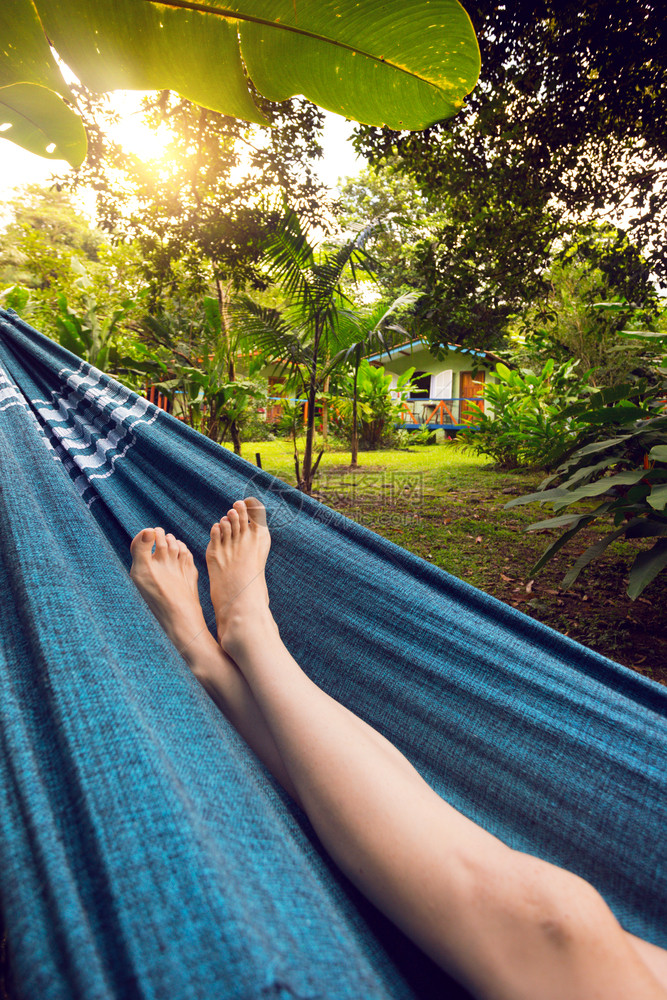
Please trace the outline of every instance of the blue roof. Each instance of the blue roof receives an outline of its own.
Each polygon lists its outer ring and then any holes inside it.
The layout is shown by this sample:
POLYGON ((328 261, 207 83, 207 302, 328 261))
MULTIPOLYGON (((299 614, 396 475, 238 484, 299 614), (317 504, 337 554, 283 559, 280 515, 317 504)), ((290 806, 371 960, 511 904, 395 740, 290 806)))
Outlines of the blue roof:
MULTIPOLYGON (((405 353, 405 348, 409 347, 412 351, 417 346, 422 347, 430 351, 428 343, 421 338, 418 338, 413 340, 402 343, 386 351, 384 351, 368 356, 366 360, 371 361, 379 360, 384 357, 391 357, 398 352, 405 353)), ((460 345, 451 344, 447 344, 447 350, 483 358, 487 357, 487 352, 464 347, 460 345)))

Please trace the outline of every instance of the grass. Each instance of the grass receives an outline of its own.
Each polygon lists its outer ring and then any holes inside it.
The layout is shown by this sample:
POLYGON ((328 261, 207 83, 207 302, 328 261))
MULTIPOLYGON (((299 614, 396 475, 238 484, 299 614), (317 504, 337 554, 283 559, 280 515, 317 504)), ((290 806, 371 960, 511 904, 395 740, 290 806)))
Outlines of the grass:
MULTIPOLYGON (((667 628, 660 610, 667 595, 667 572, 658 577, 635 603, 626 596, 628 570, 637 552, 646 543, 619 541, 610 546, 604 558, 591 564, 568 591, 563 591, 560 581, 580 553, 600 537, 601 531, 594 528, 578 534, 534 579, 529 571, 556 534, 552 532, 525 532, 528 525, 549 516, 550 510, 534 504, 505 510, 504 506, 511 498, 534 491, 542 478, 542 473, 498 471, 489 461, 464 450, 456 442, 433 446, 415 445, 406 450, 366 452, 360 454, 358 470, 349 467, 349 451, 327 450, 323 456, 313 494, 320 501, 462 579, 627 666, 657 680, 667 682, 667 628)), ((251 461, 259 451, 263 468, 289 484, 295 484, 292 442, 279 438, 275 441, 244 444, 244 457, 251 461)))

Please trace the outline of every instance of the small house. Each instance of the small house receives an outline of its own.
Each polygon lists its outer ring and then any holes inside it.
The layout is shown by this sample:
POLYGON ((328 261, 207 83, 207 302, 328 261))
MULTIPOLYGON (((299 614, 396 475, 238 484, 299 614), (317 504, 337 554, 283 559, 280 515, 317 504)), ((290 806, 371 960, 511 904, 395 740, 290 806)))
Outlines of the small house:
POLYGON ((483 386, 488 381, 495 381, 492 370, 501 359, 491 352, 450 344, 440 350, 438 356, 430 350, 427 342, 421 339, 414 339, 368 357, 370 363, 384 368, 387 373, 392 375, 392 386, 410 367, 415 369, 411 382, 413 386, 403 404, 402 427, 415 430, 425 424, 431 428, 453 434, 473 421, 479 410, 470 404, 476 403, 488 412, 489 407, 483 400, 483 386))

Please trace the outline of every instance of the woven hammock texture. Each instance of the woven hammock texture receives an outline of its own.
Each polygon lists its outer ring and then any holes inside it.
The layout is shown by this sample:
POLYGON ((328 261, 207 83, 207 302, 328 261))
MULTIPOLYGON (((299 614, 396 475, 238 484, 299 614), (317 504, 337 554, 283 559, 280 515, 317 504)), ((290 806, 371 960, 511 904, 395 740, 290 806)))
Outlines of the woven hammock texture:
POLYGON ((287 646, 317 683, 388 737, 450 803, 510 844, 576 872, 595 884, 627 930, 667 947, 667 881, 664 840, 667 823, 667 690, 580 646, 328 509, 208 440, 33 330, 13 313, 0 311, 0 844, 0 902, 15 990, 22 1000, 224 1000, 234 998, 357 1000, 467 996, 355 891, 324 854, 307 822, 204 693, 149 611, 128 576, 130 539, 141 527, 160 525, 184 540, 196 556, 206 619, 213 622, 204 557, 210 526, 238 498, 255 494, 268 506, 273 542, 267 570, 272 607, 287 646))

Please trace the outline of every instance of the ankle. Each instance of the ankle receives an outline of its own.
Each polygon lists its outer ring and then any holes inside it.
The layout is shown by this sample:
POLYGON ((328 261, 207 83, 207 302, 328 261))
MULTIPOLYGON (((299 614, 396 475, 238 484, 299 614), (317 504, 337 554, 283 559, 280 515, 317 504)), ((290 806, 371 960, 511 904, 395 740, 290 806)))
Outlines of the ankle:
POLYGON ((197 675, 201 670, 205 670, 211 663, 215 662, 221 653, 220 648, 214 637, 209 633, 208 627, 204 627, 200 632, 195 635, 179 649, 180 654, 186 661, 192 672, 197 675))
POLYGON ((218 638, 220 645, 225 652, 235 660, 242 657, 245 652, 258 644, 263 645, 274 640, 279 636, 278 627, 268 605, 254 610, 252 614, 241 610, 233 611, 218 634, 218 638))

